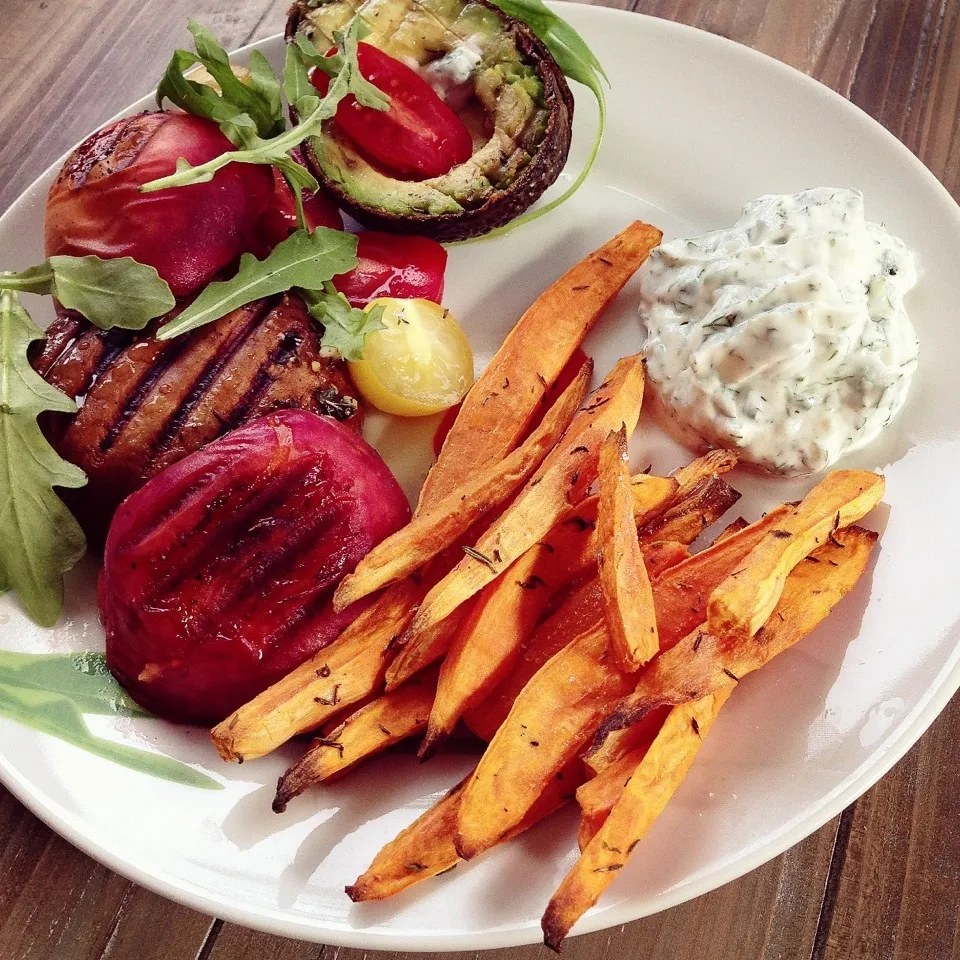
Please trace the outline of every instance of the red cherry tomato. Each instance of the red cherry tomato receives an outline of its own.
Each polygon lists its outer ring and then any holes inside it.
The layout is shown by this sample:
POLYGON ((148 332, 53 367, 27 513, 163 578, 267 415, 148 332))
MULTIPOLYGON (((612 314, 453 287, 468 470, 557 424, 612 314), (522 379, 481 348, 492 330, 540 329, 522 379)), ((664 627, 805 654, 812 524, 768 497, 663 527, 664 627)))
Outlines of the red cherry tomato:
POLYGON ((356 307, 364 307, 373 300, 382 297, 405 299, 426 299, 440 304, 442 298, 447 252, 440 244, 429 238, 365 231, 358 235, 358 265, 354 270, 334 278, 333 284, 356 307))
MULTIPOLYGON (((276 245, 296 231, 298 225, 294 196, 287 182, 276 168, 271 168, 273 172, 274 192, 272 200, 254 226, 249 249, 260 259, 266 256, 276 245)), ((332 198, 322 186, 319 191, 303 193, 303 206, 308 228, 312 230, 320 226, 338 230, 343 230, 342 216, 332 198)), ((303 159, 297 149, 291 151, 292 158, 303 165, 303 159)))
MULTIPOLYGON (((554 383, 545 393, 542 406, 544 412, 549 409, 572 382, 587 359, 586 353, 579 346, 571 356, 554 383)), ((446 411, 437 427, 433 441, 434 456, 439 456, 444 442, 456 419, 462 405, 462 401, 446 411)), ((539 424, 542 419, 542 414, 535 417, 527 429, 527 437, 539 424)))
MULTIPOLYGON (((391 98, 390 109, 383 111, 362 107, 351 94, 339 104, 335 117, 336 121, 364 152, 390 170, 402 174, 423 178, 440 176, 470 158, 473 149, 471 135, 461 120, 425 80, 409 67, 370 44, 362 43, 358 47, 358 63, 362 75, 391 98)), ((324 72, 316 68, 310 80, 322 95, 327 93, 330 80, 324 72)))
POLYGON ((248 164, 232 164, 218 171, 210 182, 141 194, 139 186, 175 172, 178 157, 198 165, 234 148, 215 123, 189 114, 156 112, 124 118, 91 136, 72 153, 48 194, 45 224, 46 255, 96 255, 107 259, 128 256, 155 267, 177 297, 185 297, 205 285, 244 251, 252 225, 266 207, 274 187, 269 168, 248 164))

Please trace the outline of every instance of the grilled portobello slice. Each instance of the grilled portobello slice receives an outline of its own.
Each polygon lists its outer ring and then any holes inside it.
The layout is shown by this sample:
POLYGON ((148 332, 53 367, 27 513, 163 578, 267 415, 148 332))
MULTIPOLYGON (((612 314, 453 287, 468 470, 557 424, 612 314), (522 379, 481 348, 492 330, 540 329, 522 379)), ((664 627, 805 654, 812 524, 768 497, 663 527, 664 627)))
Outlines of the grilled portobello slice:
POLYGON ((150 334, 164 321, 160 320, 144 333, 99 330, 74 313, 62 314, 50 328, 42 351, 34 360, 35 369, 49 382, 79 402, 76 415, 53 414, 43 421, 44 432, 59 454, 85 471, 89 482, 83 489, 61 491, 94 544, 102 544, 117 505, 154 474, 233 428, 280 409, 296 408, 334 417, 359 432, 362 417, 359 399, 342 362, 322 353, 316 328, 296 294, 278 298, 256 301, 191 334, 161 343, 150 334))
POLYGON ((484 0, 296 0, 289 15, 286 35, 289 43, 300 31, 323 50, 333 44, 333 34, 359 13, 369 30, 363 41, 412 66, 442 92, 473 134, 474 152, 470 159, 441 176, 423 180, 398 179, 374 165, 332 119, 320 136, 309 139, 303 148, 308 164, 350 214, 366 226, 394 232, 413 232, 447 242, 479 236, 512 220, 533 204, 558 177, 567 159, 571 140, 574 100, 559 65, 529 27, 484 0))

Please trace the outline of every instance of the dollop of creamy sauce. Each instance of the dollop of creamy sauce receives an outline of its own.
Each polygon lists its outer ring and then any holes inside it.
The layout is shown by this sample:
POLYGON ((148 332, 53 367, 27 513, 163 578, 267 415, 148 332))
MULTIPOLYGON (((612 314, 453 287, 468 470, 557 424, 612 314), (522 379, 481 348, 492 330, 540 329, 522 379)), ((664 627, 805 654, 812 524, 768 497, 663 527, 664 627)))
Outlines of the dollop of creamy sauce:
POLYGON ((862 193, 849 189, 815 188, 793 195, 767 195, 747 204, 734 227, 660 245, 641 269, 641 317, 645 326, 648 379, 663 407, 677 420, 682 433, 699 444, 736 449, 744 459, 775 472, 797 475, 822 470, 846 453, 868 444, 893 418, 904 403, 918 358, 918 339, 902 302, 918 278, 915 257, 900 240, 865 218, 862 193))
POLYGON ((421 75, 433 88, 438 95, 454 110, 460 110, 473 94, 475 76, 479 70, 482 60, 478 47, 468 39, 454 47, 442 57, 430 63, 421 70, 421 75))

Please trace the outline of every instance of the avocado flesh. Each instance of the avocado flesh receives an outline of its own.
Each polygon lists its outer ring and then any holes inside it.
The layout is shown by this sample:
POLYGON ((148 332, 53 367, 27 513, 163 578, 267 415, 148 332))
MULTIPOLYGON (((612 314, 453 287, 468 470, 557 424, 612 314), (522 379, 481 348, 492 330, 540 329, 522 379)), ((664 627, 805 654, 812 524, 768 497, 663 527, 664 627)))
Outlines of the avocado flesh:
MULTIPOLYGON (((551 109, 544 99, 544 85, 534 64, 527 61, 499 12, 480 3, 461 0, 333 0, 305 10, 298 29, 306 32, 318 46, 333 45, 333 32, 343 28, 357 12, 371 32, 363 39, 413 67, 436 61, 466 43, 481 60, 473 76, 474 95, 485 115, 485 130, 475 136, 475 150, 470 159, 442 176, 419 181, 399 179, 371 163, 336 125, 330 123, 322 136, 311 139, 311 152, 324 178, 354 208, 381 213, 397 221, 455 217, 484 206, 518 180, 535 156, 548 130, 551 109)), ((486 232, 482 227, 468 230, 468 236, 486 232)))

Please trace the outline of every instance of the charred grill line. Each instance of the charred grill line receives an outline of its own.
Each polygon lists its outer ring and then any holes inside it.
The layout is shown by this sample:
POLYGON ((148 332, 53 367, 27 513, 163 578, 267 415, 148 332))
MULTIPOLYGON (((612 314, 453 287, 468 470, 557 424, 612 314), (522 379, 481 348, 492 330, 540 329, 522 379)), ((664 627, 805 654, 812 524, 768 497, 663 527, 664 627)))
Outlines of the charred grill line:
POLYGON ((147 369, 129 399, 116 416, 99 445, 103 453, 108 452, 119 437, 124 428, 136 414, 149 395, 154 385, 174 362, 183 354, 190 344, 192 337, 182 337, 171 342, 147 369))
POLYGON ((80 390, 85 394, 99 378, 130 345, 134 339, 131 331, 116 329, 100 335, 103 343, 103 353, 90 377, 80 390))
POLYGON ((273 349, 254 375, 247 390, 236 404, 228 417, 221 424, 223 433, 241 424, 262 395, 276 379, 271 370, 272 366, 284 366, 294 357, 304 338, 297 329, 288 329, 282 336, 278 345, 273 349))
MULTIPOLYGON (((204 609, 195 612, 194 628, 213 636, 221 632, 220 628, 230 623, 230 614, 250 610, 263 595, 264 581, 277 583, 277 571, 289 570, 302 554, 312 547, 322 526, 329 523, 337 512, 322 508, 324 483, 314 488, 321 499, 320 509, 304 511, 309 521, 298 513, 290 513, 285 517, 273 512, 267 525, 254 524, 246 535, 233 541, 229 550, 223 551, 223 541, 218 537, 210 537, 211 542, 219 541, 220 549, 208 564, 183 569, 184 579, 194 578, 201 582, 221 582, 227 585, 204 609), (246 557, 249 562, 231 575, 226 571, 237 566, 236 559, 246 557), (280 528, 286 535, 276 538, 271 536, 280 528)), ((271 486, 278 501, 289 505, 289 494, 296 481, 296 475, 286 474, 275 479, 271 486)))
MULTIPOLYGON (((327 569, 327 577, 320 581, 314 580, 309 590, 302 591, 284 603, 282 620, 263 637, 264 646, 270 648, 274 647, 301 626, 326 608, 336 584, 344 572, 341 565, 327 569)), ((314 542, 328 533, 332 521, 337 521, 337 510, 321 509, 316 511, 315 518, 307 530, 287 539, 284 544, 285 549, 274 555, 273 560, 249 586, 247 593, 256 598, 253 607, 265 596, 261 584, 265 581, 274 583, 288 574, 292 574, 304 554, 312 548, 314 542)), ((241 607, 241 612, 249 616, 251 603, 241 607)))
MULTIPOLYGON (((179 543, 181 564, 157 575, 142 602, 158 603, 164 592, 173 592, 186 580, 196 575, 199 570, 209 567, 217 558, 243 554, 241 548, 244 537, 235 535, 251 516, 268 514, 281 504, 286 494, 286 487, 275 477, 271 482, 258 486, 250 483, 243 491, 243 499, 237 498, 229 481, 205 504, 203 517, 192 531, 189 540, 179 543), (218 519, 221 527, 208 538, 193 535, 207 530, 218 519), (227 501, 231 506, 230 513, 224 516, 219 512, 227 501)), ((175 516, 195 493, 203 496, 204 488, 210 484, 202 481, 190 487, 186 494, 178 503, 170 505, 146 527, 136 546, 166 524, 170 516, 175 516)), ((291 473, 290 483, 305 484, 310 468, 301 468, 291 473)), ((225 477, 221 469, 209 477, 210 483, 225 477)))
POLYGON ((258 309, 250 313, 247 320, 219 353, 214 355, 200 374, 195 383, 183 401, 154 439, 151 446, 155 454, 160 454, 173 442, 192 412, 205 396, 209 388, 224 369, 243 347, 253 330, 269 312, 270 308, 265 300, 257 305, 258 309))

